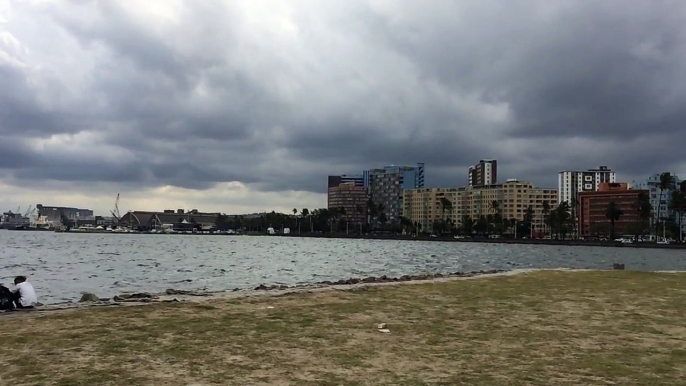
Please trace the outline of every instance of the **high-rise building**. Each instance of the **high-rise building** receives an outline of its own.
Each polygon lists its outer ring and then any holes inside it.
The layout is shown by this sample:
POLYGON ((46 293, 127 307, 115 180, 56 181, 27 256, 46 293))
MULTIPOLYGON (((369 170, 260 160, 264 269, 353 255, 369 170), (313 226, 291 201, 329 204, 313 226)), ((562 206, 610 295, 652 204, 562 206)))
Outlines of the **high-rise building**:
POLYGON ((479 187, 484 186, 493 185, 497 183, 497 160, 480 160, 479 163, 469 168, 468 175, 469 186, 475 186, 479 187))
POLYGON ((335 187, 341 184, 351 182, 355 184, 353 185, 360 186, 365 186, 364 181, 364 177, 360 174, 347 175, 332 175, 328 176, 328 188, 335 187))
POLYGON ((597 191, 601 183, 612 183, 616 182, 616 173, 611 170, 606 166, 601 166, 597 169, 590 169, 586 171, 560 171, 558 177, 558 203, 566 202, 571 205, 576 201, 578 202, 578 196, 579 192, 597 191))
POLYGON ((637 190, 629 189, 627 183, 609 183, 605 182, 599 184, 597 191, 588 191, 580 192, 578 196, 579 207, 578 220, 578 228, 579 236, 584 237, 602 235, 610 237, 636 234, 637 230, 631 227, 640 223, 641 219, 636 209, 640 193, 649 193, 645 190, 637 190), (611 229, 611 223, 606 214, 610 202, 615 202, 623 213, 615 223, 614 235, 610 235, 611 229))
POLYGON ((409 189, 424 188, 424 163, 418 163, 417 166, 387 166, 381 169, 373 169, 364 172, 364 178, 365 184, 368 188, 369 196, 376 205, 383 205, 385 214, 389 222, 393 222, 398 221, 403 214, 403 191, 409 189))
POLYGON ((344 218, 348 221, 356 223, 366 223, 366 215, 367 193, 365 186, 356 185, 354 181, 350 181, 328 188, 328 210, 343 208, 345 212, 344 218))
POLYGON ((642 181, 633 181, 631 185, 633 189, 644 190, 649 194, 650 202, 653 209, 653 223, 658 222, 658 207, 659 209, 659 216, 663 219, 667 219, 674 215, 674 213, 670 208, 670 206, 672 191, 679 188, 681 181, 676 175, 672 174, 673 180, 672 185, 662 192, 662 197, 660 201, 660 173, 653 175, 642 181))
POLYGON ((364 183, 363 175, 359 174, 345 175, 332 175, 328 176, 327 197, 328 208, 331 208, 331 202, 337 198, 332 197, 332 192, 331 188, 335 188, 342 184, 351 184, 354 186, 362 187, 366 193, 366 189, 364 183))
POLYGON ((496 207, 492 204, 497 201, 497 209, 504 218, 522 221, 529 206, 533 211, 533 218, 532 222, 534 231, 542 231, 544 227, 544 202, 548 203, 550 207, 554 207, 557 199, 557 190, 537 188, 531 183, 511 179, 505 183, 479 187, 473 186, 458 188, 412 189, 404 191, 404 215, 413 222, 418 222, 422 224, 422 230, 430 231, 435 220, 453 220, 459 228, 465 215, 475 220, 481 217, 496 213, 496 207), (445 208, 443 199, 447 199, 452 202, 445 208))

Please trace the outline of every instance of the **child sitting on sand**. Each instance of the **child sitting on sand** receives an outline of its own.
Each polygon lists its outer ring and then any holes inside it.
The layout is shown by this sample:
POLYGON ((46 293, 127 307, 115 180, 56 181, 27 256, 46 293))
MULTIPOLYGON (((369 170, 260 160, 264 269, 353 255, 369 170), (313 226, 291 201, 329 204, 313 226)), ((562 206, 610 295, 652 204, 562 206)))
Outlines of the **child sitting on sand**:
POLYGON ((36 305, 37 301, 37 297, 34 289, 32 285, 28 282, 26 277, 22 276, 15 277, 14 283, 16 288, 13 291, 13 299, 16 306, 18 309, 32 308, 36 305))

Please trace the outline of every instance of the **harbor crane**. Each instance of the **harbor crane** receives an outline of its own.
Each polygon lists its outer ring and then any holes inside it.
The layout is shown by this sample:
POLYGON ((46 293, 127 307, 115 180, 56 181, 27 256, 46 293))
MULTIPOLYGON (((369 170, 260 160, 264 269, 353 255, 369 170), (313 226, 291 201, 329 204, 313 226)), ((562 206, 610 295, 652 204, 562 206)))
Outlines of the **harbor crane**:
POLYGON ((32 205, 30 205, 23 217, 25 218, 29 218, 36 210, 36 208, 32 208, 32 205))
POLYGON ((118 204, 119 204, 120 195, 118 192, 115 202, 114 209, 110 211, 111 213, 116 219, 118 222, 121 218, 121 217, 118 204))

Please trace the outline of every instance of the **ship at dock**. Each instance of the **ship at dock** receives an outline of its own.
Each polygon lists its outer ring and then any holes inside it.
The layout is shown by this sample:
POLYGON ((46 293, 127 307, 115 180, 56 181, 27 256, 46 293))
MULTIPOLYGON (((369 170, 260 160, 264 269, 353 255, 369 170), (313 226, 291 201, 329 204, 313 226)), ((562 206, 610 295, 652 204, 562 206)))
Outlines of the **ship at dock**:
POLYGON ((0 216, 0 229, 18 230, 31 228, 32 224, 32 220, 35 219, 34 212, 35 214, 36 209, 29 206, 28 210, 22 214, 21 208, 17 208, 16 212, 10 211, 2 213, 2 216, 0 216))

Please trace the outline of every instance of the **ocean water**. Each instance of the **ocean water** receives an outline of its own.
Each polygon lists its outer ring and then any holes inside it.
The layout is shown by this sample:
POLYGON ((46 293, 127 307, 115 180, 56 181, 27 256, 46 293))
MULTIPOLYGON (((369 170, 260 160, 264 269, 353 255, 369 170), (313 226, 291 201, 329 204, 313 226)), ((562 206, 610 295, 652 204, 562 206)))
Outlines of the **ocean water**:
POLYGON ((686 270, 686 252, 681 250, 497 244, 493 243, 467 243, 412 241, 295 238, 277 237, 165 235, 86 234, 8 231, 0 230, 0 283, 10 284, 16 275, 27 275, 36 289, 42 303, 77 301, 85 290, 103 298, 126 292, 162 292, 168 288, 194 290, 250 289, 260 284, 302 284, 353 277, 431 273, 496 269, 539 268, 610 268, 614 262, 625 263, 628 270, 686 270))

